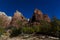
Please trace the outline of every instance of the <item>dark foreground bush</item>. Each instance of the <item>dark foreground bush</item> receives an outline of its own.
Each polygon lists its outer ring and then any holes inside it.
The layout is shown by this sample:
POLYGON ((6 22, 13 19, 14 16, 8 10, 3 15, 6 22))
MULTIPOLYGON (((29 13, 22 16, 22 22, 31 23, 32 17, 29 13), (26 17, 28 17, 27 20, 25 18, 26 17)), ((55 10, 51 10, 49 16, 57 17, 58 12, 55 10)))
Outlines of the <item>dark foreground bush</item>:
POLYGON ((15 37, 19 35, 20 33, 21 35, 21 30, 22 29, 18 28, 19 29, 15 28, 10 29, 12 30, 10 37, 15 37))

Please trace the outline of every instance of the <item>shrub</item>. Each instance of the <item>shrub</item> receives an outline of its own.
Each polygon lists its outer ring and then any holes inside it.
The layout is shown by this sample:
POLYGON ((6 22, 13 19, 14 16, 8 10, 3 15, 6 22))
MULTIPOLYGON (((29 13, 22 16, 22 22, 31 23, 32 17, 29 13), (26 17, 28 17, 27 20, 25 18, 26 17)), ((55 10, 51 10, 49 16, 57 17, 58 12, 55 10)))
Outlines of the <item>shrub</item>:
POLYGON ((19 35, 20 33, 21 35, 21 29, 19 27, 18 29, 15 27, 11 28, 12 31, 10 37, 14 37, 19 35))
POLYGON ((0 36, 4 34, 2 33, 5 33, 5 29, 2 27, 0 27, 0 36))
POLYGON ((23 33, 29 34, 34 33, 34 29, 31 27, 23 27, 22 30, 23 33))

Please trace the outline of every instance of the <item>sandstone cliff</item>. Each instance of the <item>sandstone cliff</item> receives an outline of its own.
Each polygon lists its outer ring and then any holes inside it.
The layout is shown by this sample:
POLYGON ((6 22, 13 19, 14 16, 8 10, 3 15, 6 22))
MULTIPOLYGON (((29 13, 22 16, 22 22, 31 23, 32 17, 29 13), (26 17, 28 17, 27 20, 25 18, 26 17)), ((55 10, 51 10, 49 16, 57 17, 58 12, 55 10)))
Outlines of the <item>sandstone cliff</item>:
POLYGON ((9 25, 11 21, 11 17, 7 16, 4 12, 0 12, 0 26, 4 27, 4 28, 9 26, 9 25))
POLYGON ((13 18, 12 16, 12 20, 10 24, 11 25, 17 27, 19 27, 26 24, 24 23, 27 23, 27 19, 21 14, 22 13, 16 10, 16 13, 15 11, 13 18))

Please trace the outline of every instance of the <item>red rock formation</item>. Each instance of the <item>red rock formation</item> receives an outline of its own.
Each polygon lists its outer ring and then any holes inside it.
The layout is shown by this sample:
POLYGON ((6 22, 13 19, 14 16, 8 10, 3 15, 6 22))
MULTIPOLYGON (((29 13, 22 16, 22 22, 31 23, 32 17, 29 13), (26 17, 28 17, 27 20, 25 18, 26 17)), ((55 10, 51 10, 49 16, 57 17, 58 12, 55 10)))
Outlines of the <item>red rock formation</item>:
MULTIPOLYGON (((4 12, 0 12, 0 26, 7 27, 10 25, 12 26, 19 27, 20 27, 26 24, 27 23, 31 24, 34 25, 40 25, 40 21, 43 20, 48 21, 46 22, 51 22, 49 17, 47 16, 49 15, 43 15, 43 14, 40 10, 36 9, 35 8, 34 13, 31 19, 28 19, 28 20, 18 11, 15 12, 13 18, 12 16, 12 20, 10 16, 9 18, 4 12), (28 21, 29 21, 29 22, 28 23, 28 21)), ((27 25, 28 25, 29 24, 27 24, 27 25)))
POLYGON ((31 19, 31 22, 43 20, 43 15, 41 11, 37 9, 35 9, 34 13, 31 19))
POLYGON ((40 10, 36 9, 35 8, 34 15, 32 15, 36 17, 34 18, 38 21, 43 20, 43 14, 40 10))
POLYGON ((0 12, 0 26, 4 27, 4 28, 9 26, 9 25, 11 21, 8 17, 4 12, 0 12))
POLYGON ((41 20, 46 20, 44 21, 50 22, 50 17, 49 19, 48 15, 43 15, 43 14, 40 10, 36 9, 35 8, 34 13, 32 17, 29 22, 32 24, 37 25, 39 25, 41 20))
POLYGON ((27 21, 25 17, 18 11, 17 10, 14 14, 14 17, 13 15, 12 20, 10 24, 13 26, 18 27, 19 27, 25 24, 26 22, 27 24, 27 21))

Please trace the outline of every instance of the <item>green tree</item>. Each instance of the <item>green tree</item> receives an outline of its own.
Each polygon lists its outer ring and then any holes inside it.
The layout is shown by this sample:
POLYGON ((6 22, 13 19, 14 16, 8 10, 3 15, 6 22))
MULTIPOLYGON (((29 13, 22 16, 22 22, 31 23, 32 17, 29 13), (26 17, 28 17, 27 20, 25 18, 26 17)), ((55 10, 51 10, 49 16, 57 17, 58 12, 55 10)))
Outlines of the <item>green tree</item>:
POLYGON ((40 21, 41 25, 40 27, 41 29, 41 33, 48 34, 50 33, 50 29, 51 29, 50 25, 51 24, 46 21, 42 20, 40 21))
POLYGON ((60 20, 55 17, 54 17, 51 23, 52 25, 51 31, 54 36, 59 36, 60 32, 60 20))
POLYGON ((38 26, 36 25, 31 27, 33 28, 34 31, 34 34, 39 34, 41 30, 41 28, 39 24, 38 26))

